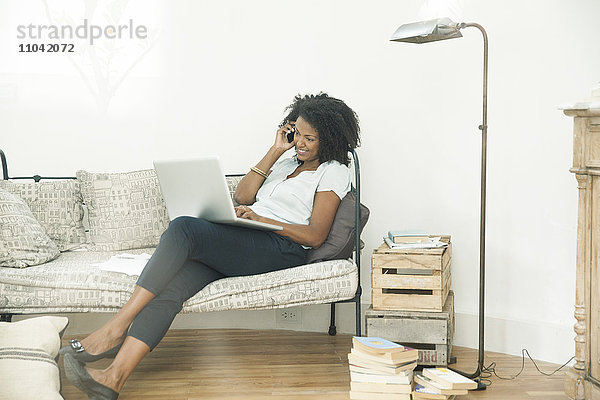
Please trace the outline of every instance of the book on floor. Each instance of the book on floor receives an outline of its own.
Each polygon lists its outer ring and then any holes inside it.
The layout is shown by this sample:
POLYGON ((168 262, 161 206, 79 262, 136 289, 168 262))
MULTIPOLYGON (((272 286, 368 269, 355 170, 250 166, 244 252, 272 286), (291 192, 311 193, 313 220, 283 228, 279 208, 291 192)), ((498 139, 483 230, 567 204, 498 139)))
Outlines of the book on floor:
POLYGON ((350 384, 351 390, 358 392, 388 393, 409 394, 412 392, 412 386, 409 384, 381 383, 369 382, 361 382, 351 381, 350 384))
POLYGON ((451 389, 443 388, 442 385, 425 376, 421 373, 415 373, 413 377, 415 383, 420 385, 428 389, 432 392, 437 394, 450 395, 463 395, 468 394, 468 389, 451 389))
POLYGON ((403 352, 388 353, 374 354, 363 351, 357 348, 352 348, 350 353, 362 359, 371 361, 376 362, 387 365, 397 365, 399 364, 418 360, 419 355, 417 349, 405 347, 403 352))
POLYGON ((353 347, 367 353, 374 354, 392 353, 396 353, 404 351, 404 346, 394 342, 378 337, 362 337, 354 336, 352 340, 353 342, 353 347))
POLYGON ((350 371, 350 375, 351 381, 357 382, 380 383, 412 384, 412 371, 411 371, 405 375, 399 375, 379 374, 360 372, 355 369, 353 370, 351 365, 350 371))
POLYGON ((415 360, 395 365, 388 365, 380 363, 374 361, 366 360, 351 353, 349 353, 348 356, 349 364, 371 370, 376 371, 387 373, 393 375, 402 374, 406 371, 413 371, 417 364, 415 360))
POLYGON ((357 400, 411 400, 411 394, 384 393, 362 392, 358 392, 351 390, 350 393, 350 399, 357 400))
POLYGON ((477 382, 463 376, 447 368, 423 368, 422 374, 439 384, 443 389, 466 389, 468 390, 477 388, 477 382))
POLYGON ((355 372, 363 374, 377 375, 392 376, 397 376, 402 375, 406 376, 412 374, 413 370, 411 369, 404 371, 402 371, 396 374, 391 374, 387 372, 383 371, 378 371, 370 368, 359 366, 353 365, 349 363, 349 370, 355 372))
POLYGON ((429 389, 419 384, 416 384, 414 390, 412 394, 412 400, 450 400, 455 398, 455 395, 446 395, 434 393, 429 389))
POLYGON ((411 394, 403 394, 381 393, 361 392, 357 392, 350 390, 350 399, 361 400, 411 400, 411 394))
POLYGON ((418 351, 379 337, 353 337, 353 346, 348 356, 351 383, 350 399, 363 400, 411 400, 412 392, 413 371, 417 364, 418 351))

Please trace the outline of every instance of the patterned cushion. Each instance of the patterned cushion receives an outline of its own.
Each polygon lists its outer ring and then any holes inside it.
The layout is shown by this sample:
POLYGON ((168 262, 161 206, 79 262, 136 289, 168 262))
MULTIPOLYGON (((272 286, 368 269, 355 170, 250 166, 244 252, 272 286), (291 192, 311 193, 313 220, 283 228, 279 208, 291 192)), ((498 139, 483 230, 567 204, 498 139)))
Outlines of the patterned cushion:
POLYGON ((68 323, 67 317, 43 316, 24 320, 12 323, 0 322, 0 375, 4 384, 1 389, 0 398, 4 399, 19 400, 41 399, 46 400, 61 400, 59 370, 56 360, 61 341, 60 336, 68 323))
POLYGON ((60 253, 54 242, 47 236, 42 227, 32 214, 28 207, 22 199, 0 188, 0 266, 7 267, 21 268, 44 263, 57 257, 60 253))
MULTIPOLYGON (((6 269, 0 276, 0 312, 5 313, 109 312, 115 312, 129 299, 138 277, 110 271, 102 271, 96 264, 108 260, 115 252, 72 251, 64 253, 57 259, 45 264, 24 269, 6 269)), ((316 263, 250 276, 224 278, 211 283, 184 303, 183 313, 239 309, 267 309, 308 304, 319 304, 345 300, 354 297, 358 283, 357 266, 350 260, 335 260, 316 263)), ((131 254, 152 253, 154 249, 137 249, 125 251, 131 254)))
POLYGON ((358 274, 357 266, 349 260, 333 260, 318 263, 314 263, 270 272, 257 275, 232 277, 220 279, 209 284, 184 304, 183 312, 202 312, 228 310, 261 309, 269 309, 300 305, 329 303, 346 300, 354 297, 358 284, 358 274))
POLYGON ((10 181, 0 181, 0 188, 18 196, 26 202, 35 217, 45 230, 46 234, 53 240, 61 251, 77 247, 86 242, 86 236, 82 222, 84 214, 83 203, 78 180, 61 180, 56 181, 18 183, 10 181))
POLYGON ((230 194, 231 197, 233 201, 234 206, 238 206, 239 205, 233 198, 233 196, 237 187, 237 186, 241 180, 244 176, 245 175, 229 175, 231 176, 226 176, 226 179, 230 194))
POLYGON ((169 218, 154 169, 125 173, 91 173, 84 171, 77 171, 77 178, 81 184, 81 189, 84 201, 88 208, 90 231, 90 249, 97 251, 111 251, 132 249, 157 246, 162 233, 169 226, 169 218))

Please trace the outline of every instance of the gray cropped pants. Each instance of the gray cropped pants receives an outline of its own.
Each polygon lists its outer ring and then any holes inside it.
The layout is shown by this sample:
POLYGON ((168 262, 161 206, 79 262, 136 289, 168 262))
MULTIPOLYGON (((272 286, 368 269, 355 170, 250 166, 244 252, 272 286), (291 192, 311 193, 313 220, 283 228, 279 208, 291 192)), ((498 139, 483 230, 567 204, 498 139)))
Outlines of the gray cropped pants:
POLYGON ((156 295, 135 318, 127 334, 147 344, 152 351, 165 335, 177 313, 181 311, 184 302, 213 281, 226 277, 255 275, 305 264, 306 252, 302 246, 283 236, 270 232, 213 223, 202 219, 190 217, 180 217, 173 220, 168 228, 163 234, 155 251, 138 279, 136 284, 156 295))

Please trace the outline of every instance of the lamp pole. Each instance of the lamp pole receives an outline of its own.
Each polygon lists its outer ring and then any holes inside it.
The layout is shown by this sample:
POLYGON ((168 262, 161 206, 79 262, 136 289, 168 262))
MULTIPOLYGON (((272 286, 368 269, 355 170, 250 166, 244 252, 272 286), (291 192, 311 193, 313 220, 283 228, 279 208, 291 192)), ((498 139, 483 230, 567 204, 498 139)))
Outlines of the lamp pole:
MULTIPOLYGON (((479 318, 478 322, 479 330, 478 357, 477 368, 474 373, 457 372, 469 378, 475 378, 481 375, 484 368, 484 354, 485 288, 485 266, 486 202, 486 175, 487 153, 487 101, 488 79, 488 37, 486 31, 479 23, 455 23, 448 18, 440 18, 434 20, 417 22, 403 25, 398 28, 390 40, 393 41, 413 43, 423 43, 463 37, 459 30, 470 27, 476 28, 483 34, 483 109, 482 122, 478 128, 482 133, 481 152, 480 214, 479 269, 479 318)), ((478 380, 478 391, 486 388, 485 384, 478 380)))
MULTIPOLYGON (((479 327, 478 360, 476 372, 470 374, 457 371, 469 378, 474 378, 480 376, 484 368, 484 337, 485 295, 485 259, 486 227, 486 192, 487 148, 487 101, 488 79, 488 39, 486 31, 480 24, 474 23, 459 23, 458 29, 473 27, 477 28, 483 34, 483 108, 482 123, 478 128, 481 132, 482 136, 481 141, 481 172, 480 195, 480 223, 479 262, 480 266, 479 275, 479 327)), ((484 383, 478 382, 478 389, 485 389, 484 383)))

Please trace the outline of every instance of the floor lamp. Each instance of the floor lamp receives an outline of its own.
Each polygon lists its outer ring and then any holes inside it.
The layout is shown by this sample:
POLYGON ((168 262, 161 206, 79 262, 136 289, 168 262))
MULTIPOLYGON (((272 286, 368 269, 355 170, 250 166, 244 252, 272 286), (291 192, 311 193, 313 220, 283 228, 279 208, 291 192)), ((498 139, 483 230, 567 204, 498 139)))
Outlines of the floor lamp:
MULTIPOLYGON (((487 85, 488 63, 488 41, 487 34, 483 27, 476 23, 455 23, 448 18, 437 19, 401 25, 392 36, 391 41, 415 43, 424 43, 462 37, 460 30, 469 27, 474 27, 480 30, 483 36, 483 115, 482 124, 478 127, 482 134, 481 163, 480 221, 480 243, 479 300, 479 341, 477 370, 473 373, 457 372, 470 378, 475 378, 480 376, 484 368, 484 311, 485 289, 485 228, 486 206, 486 161, 487 139, 487 85)), ((478 380, 478 390, 485 389, 485 384, 478 380)))

